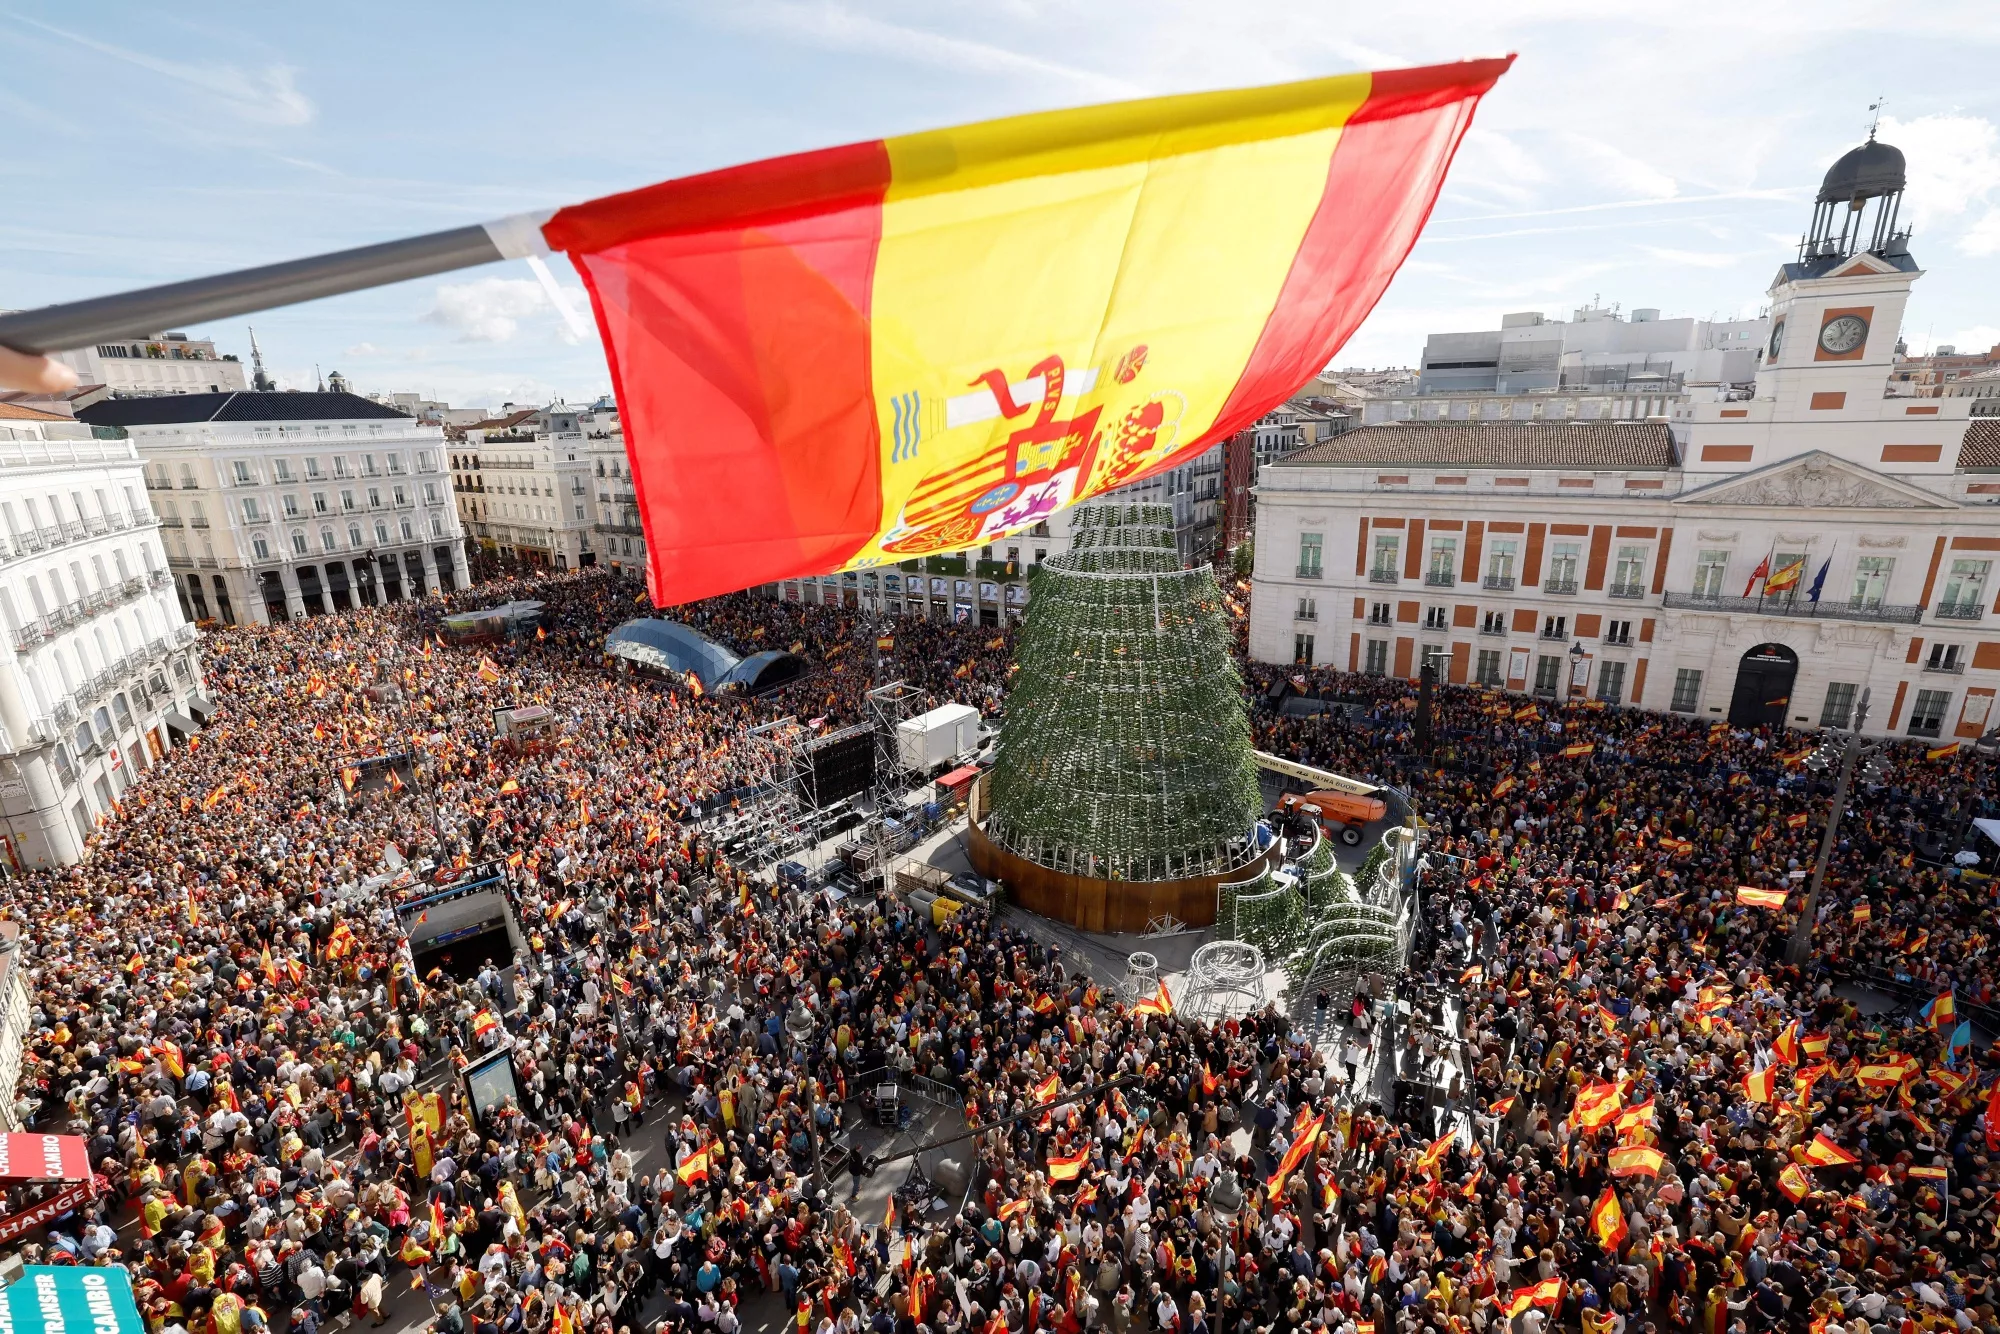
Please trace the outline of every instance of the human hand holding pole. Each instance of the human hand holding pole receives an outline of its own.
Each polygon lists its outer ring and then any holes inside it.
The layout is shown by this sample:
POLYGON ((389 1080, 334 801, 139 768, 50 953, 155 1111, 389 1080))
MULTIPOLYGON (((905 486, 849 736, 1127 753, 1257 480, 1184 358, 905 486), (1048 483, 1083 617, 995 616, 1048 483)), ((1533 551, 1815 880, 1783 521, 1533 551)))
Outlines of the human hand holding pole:
POLYGON ((78 378, 73 370, 49 357, 24 354, 0 344, 0 391, 19 391, 35 393, 60 393, 76 386, 78 378))

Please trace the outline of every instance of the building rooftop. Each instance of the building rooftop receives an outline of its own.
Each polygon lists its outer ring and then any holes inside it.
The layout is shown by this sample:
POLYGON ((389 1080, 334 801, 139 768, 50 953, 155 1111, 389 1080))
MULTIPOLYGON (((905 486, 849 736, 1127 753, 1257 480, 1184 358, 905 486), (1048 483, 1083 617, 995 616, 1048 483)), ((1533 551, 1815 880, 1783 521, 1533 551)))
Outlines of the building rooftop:
POLYGON ((0 402, 0 420, 19 420, 67 423, 73 421, 70 417, 11 402, 0 402))
POLYGON ((126 427, 214 422, 261 422, 384 419, 412 420, 407 414, 355 394, 342 392, 265 392, 243 391, 106 399, 79 410, 78 417, 94 425, 126 427))
POLYGON ((1561 469, 1663 470, 1679 465, 1669 425, 1663 422, 1466 422, 1438 421, 1381 424, 1363 427, 1301 448, 1271 467, 1399 465, 1561 469))
POLYGON ((2000 419, 1985 418, 1971 420, 1963 438, 1956 465, 1960 469, 2000 470, 2000 419))

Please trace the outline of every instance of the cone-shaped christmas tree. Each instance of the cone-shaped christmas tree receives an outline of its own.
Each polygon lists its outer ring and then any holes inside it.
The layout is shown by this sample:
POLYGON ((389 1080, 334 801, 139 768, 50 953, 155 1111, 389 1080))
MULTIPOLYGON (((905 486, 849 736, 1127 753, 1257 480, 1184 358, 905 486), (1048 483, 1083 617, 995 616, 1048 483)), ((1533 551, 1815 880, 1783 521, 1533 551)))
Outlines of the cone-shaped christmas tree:
POLYGON ((1041 866, 1094 878, 1162 882, 1222 872, 1243 862, 1261 805, 1251 741, 1221 593, 1210 569, 1180 569, 1168 506, 1100 503, 1075 511, 1073 550, 1045 561, 1031 577, 1031 599, 1017 643, 1018 674, 1008 697, 985 829, 992 841, 1041 866))

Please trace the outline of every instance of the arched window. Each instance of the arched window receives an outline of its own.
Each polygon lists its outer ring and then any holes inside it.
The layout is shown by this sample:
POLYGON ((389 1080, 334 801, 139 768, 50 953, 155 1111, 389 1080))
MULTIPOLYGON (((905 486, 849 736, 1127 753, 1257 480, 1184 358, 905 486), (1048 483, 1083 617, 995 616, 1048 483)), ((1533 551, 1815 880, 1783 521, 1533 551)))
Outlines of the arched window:
POLYGON ((309 546, 307 536, 303 530, 294 530, 291 535, 292 543, 295 554, 302 556, 309 554, 309 546))
POLYGON ((350 548, 360 549, 363 545, 362 530, 358 524, 351 524, 348 531, 350 548))
POLYGON ((337 538, 333 528, 327 527, 322 529, 320 533, 323 550, 327 552, 334 552, 337 547, 337 538))
POLYGON ((378 519, 375 523, 376 540, 379 545, 386 545, 390 542, 389 532, 386 522, 378 519))

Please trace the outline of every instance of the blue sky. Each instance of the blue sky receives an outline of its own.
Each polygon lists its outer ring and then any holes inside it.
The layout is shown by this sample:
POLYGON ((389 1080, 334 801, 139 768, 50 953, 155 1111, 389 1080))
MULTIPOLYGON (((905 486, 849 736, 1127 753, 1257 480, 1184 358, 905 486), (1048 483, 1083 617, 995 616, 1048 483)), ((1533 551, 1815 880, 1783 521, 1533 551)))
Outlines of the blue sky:
MULTIPOLYGON (((1990 75, 2000 38, 2000 6, 1951 0, 1624 6, 1566 0, 1378 5, 1285 0, 753 0, 392 5, 355 0, 336 6, 16 5, 0 9, 0 190, 0 308, 37 305, 484 220, 763 156, 1027 110, 1516 51, 1521 60, 1483 107, 1423 242, 1337 365, 1410 364, 1428 331, 1492 327, 1505 310, 1561 312, 1595 297, 1681 316, 1755 314, 1775 267, 1794 247, 1824 166, 1864 135, 1871 100, 1887 96, 1881 136, 1909 154, 1920 281, 1904 330, 1912 345, 2000 343, 2000 85, 1990 75)), ((576 341, 518 262, 196 328, 247 359, 250 323, 281 383, 309 387, 315 368, 342 370, 363 390, 414 390, 466 405, 594 396, 610 383, 593 340, 576 341)))

